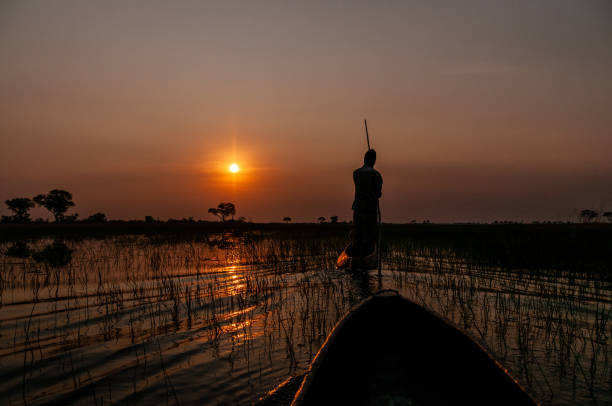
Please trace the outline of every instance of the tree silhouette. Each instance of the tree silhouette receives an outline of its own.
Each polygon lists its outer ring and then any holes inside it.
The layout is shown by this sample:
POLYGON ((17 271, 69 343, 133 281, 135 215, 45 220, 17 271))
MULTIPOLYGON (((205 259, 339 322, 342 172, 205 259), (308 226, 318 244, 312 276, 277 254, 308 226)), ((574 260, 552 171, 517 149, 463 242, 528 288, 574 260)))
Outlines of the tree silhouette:
MULTIPOLYGON (((32 199, 39 205, 44 207, 54 215, 56 222, 60 222, 66 219, 64 213, 71 207, 76 205, 72 200, 72 196, 68 191, 55 189, 46 194, 39 194, 32 199)), ((72 218, 76 220, 76 217, 72 218)))
POLYGON ((75 222, 80 214, 76 213, 75 214, 69 215, 64 216, 62 221, 67 222, 75 222))
POLYGON ((321 224, 324 223, 325 223, 326 218, 321 216, 321 217, 318 218, 318 220, 321 224))
POLYGON ((287 223, 287 224, 292 221, 291 217, 285 217, 284 216, 283 221, 287 223))
POLYGON ((605 212, 601 215, 606 218, 608 222, 612 222, 612 212, 608 211, 609 212, 605 212))
POLYGON ((107 218, 105 214, 100 212, 99 212, 90 216, 84 220, 85 222, 98 223, 103 223, 107 222, 107 218))
POLYGON ((581 218, 583 222, 587 223, 592 221, 598 217, 598 213, 596 211, 588 209, 587 209, 580 211, 580 218, 581 218))
POLYGON ((338 222, 338 216, 331 216, 330 218, 330 222, 334 224, 338 222))
POLYGON ((28 198, 15 198, 4 201, 10 211, 14 212, 13 220, 17 222, 26 222, 30 221, 30 217, 29 210, 35 206, 34 202, 28 198))
POLYGON ((208 212, 218 217, 222 222, 226 222, 226 217, 231 216, 233 217, 236 213, 235 204, 228 202, 222 202, 215 208, 208 208, 208 212))

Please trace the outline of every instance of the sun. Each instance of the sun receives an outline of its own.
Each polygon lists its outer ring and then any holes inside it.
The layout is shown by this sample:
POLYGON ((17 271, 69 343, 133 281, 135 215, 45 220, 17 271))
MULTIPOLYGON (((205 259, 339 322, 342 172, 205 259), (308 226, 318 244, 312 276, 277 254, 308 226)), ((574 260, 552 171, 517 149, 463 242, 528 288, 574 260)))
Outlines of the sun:
POLYGON ((239 172, 240 168, 237 163, 232 163, 229 167, 229 171, 233 173, 235 173, 239 172))

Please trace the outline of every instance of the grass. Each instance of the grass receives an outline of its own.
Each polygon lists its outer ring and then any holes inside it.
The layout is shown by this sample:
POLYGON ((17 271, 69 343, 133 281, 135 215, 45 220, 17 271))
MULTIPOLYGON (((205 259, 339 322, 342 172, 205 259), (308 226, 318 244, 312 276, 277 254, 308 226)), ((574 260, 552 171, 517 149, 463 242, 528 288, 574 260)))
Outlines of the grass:
POLYGON ((467 260, 474 266, 488 266, 518 269, 535 270, 570 271, 580 273, 588 273, 610 280, 612 276, 612 224, 541 224, 459 225, 418 225, 385 225, 384 234, 387 241, 400 241, 405 244, 407 249, 431 250, 433 256, 448 258, 450 255, 467 260))
MULTIPOLYGON (((482 265, 529 269, 545 269, 597 273, 607 279, 612 261, 612 224, 592 224, 384 224, 383 231, 386 241, 401 240, 408 244, 425 248, 444 251, 482 265)), ((350 228, 350 224, 272 224, 202 222, 156 223, 132 222, 111 222, 99 224, 83 223, 61 224, 50 223, 12 224, 0 225, 0 241, 16 241, 49 237, 66 239, 101 238, 117 235, 147 235, 153 240, 182 241, 206 239, 211 235, 225 232, 246 233, 268 232, 293 237, 301 234, 309 238, 344 237, 350 228)))
MULTIPOLYGON (((23 256, 0 256, 0 388, 10 404, 33 404, 49 402, 100 404, 112 402, 136 403, 248 403, 290 376, 302 374, 333 326, 353 305, 379 287, 376 279, 356 278, 334 269, 336 256, 346 241, 347 225, 249 225, 223 230, 179 226, 162 231, 139 234, 103 233, 90 239, 75 230, 60 234, 63 240, 48 238, 5 241, 0 247, 1 253, 13 249, 23 256)), ((544 404, 575 404, 610 401, 612 293, 605 264, 608 253, 599 250, 610 242, 611 227, 567 225, 561 226, 385 225, 383 288, 394 288, 456 325, 488 349, 499 360, 544 404), (582 267, 578 259, 585 254, 590 256, 582 267), (566 252, 569 247, 578 247, 579 254, 566 252)))

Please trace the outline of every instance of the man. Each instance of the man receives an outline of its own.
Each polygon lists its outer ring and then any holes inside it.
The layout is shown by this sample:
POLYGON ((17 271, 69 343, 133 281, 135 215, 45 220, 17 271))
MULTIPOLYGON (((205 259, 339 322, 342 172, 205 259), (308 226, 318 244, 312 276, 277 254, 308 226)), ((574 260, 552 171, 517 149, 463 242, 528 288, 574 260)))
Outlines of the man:
POLYGON ((366 256, 374 251, 377 238, 378 224, 378 200, 381 196, 382 192, 382 177, 380 173, 373 168, 376 160, 376 154, 375 150, 371 149, 366 152, 364 159, 364 165, 353 172, 353 178, 355 186, 355 198, 352 207, 354 212, 353 219, 354 226, 353 235, 353 256, 362 257, 366 256))

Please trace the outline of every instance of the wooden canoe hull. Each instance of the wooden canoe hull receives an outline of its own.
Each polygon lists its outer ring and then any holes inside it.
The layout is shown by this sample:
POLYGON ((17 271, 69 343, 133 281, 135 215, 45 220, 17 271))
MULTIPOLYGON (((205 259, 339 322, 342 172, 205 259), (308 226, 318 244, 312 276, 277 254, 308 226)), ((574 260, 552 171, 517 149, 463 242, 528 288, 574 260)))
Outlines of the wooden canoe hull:
POLYGON ((293 401, 292 406, 349 404, 354 405, 380 405, 384 404, 407 405, 533 405, 537 404, 503 368, 487 354, 485 350, 462 333, 428 311, 397 294, 382 293, 365 300, 336 325, 312 363, 293 401))

